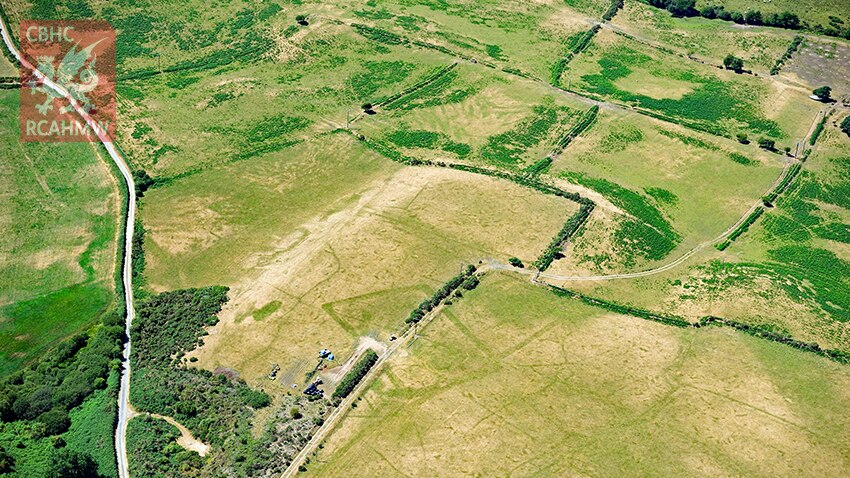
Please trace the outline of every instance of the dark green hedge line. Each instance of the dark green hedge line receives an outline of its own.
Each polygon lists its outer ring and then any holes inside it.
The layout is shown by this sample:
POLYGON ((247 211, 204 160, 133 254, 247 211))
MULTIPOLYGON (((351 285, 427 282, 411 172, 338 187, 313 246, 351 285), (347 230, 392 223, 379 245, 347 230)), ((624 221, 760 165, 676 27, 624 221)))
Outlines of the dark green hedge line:
POLYGON ((801 341, 786 335, 776 333, 760 327, 714 316, 706 316, 696 323, 692 323, 680 317, 660 315, 640 308, 622 305, 596 298, 590 297, 580 293, 548 284, 548 286, 557 296, 577 299, 587 304, 617 313, 633 316, 682 328, 698 328, 713 325, 730 327, 753 336, 790 346, 803 351, 811 352, 843 364, 850 364, 850 353, 838 350, 821 348, 819 344, 801 341))
POLYGON ((337 403, 349 395, 365 376, 378 360, 378 356, 373 350, 368 349, 349 372, 345 375, 336 388, 332 395, 332 400, 337 403))
POLYGON ((809 144, 813 146, 817 141, 824 128, 825 123, 827 119, 827 115, 824 115, 820 122, 818 122, 812 134, 809 139, 809 144))
POLYGON ((774 202, 777 198, 790 184, 793 180, 800 172, 802 168, 802 163, 796 163, 791 166, 781 182, 770 192, 762 198, 763 202, 766 206, 771 207, 774 202))
POLYGON ((737 23, 757 26, 761 25, 792 30, 803 30, 824 35, 850 39, 850 29, 842 22, 838 23, 832 22, 826 27, 819 24, 811 24, 799 18, 796 14, 786 11, 779 13, 763 14, 758 10, 753 9, 742 12, 727 10, 722 6, 707 5, 699 9, 695 8, 696 0, 639 0, 654 7, 668 10, 674 17, 690 17, 699 16, 709 19, 718 19, 737 23))
POLYGON ((764 207, 758 206, 753 212, 749 214, 743 222, 735 228, 725 240, 715 245, 718 250, 722 251, 729 247, 737 238, 749 229, 749 228, 765 211, 764 207))
POLYGON ((554 160, 549 156, 544 158, 523 169, 524 174, 528 177, 534 177, 548 170, 554 160))
POLYGON ((389 105, 405 96, 429 85, 443 76, 452 70, 457 66, 457 62, 440 69, 433 74, 400 92, 385 98, 375 103, 376 106, 382 106, 389 105))
POLYGON ((839 350, 821 348, 819 344, 815 343, 801 341, 785 335, 766 330, 764 328, 714 316, 707 316, 702 318, 696 327, 706 326, 715 324, 730 327, 753 336, 762 338, 790 346, 800 350, 811 352, 844 364, 850 364, 850 354, 839 350))
POLYGON ((607 22, 613 19, 619 11, 619 10, 623 8, 624 4, 624 0, 612 0, 611 4, 608 10, 603 14, 602 19, 603 22, 607 22))
POLYGON ((796 35, 791 44, 783 54, 780 58, 778 58, 773 66, 770 71, 770 75, 774 75, 778 74, 785 62, 790 59, 792 55, 796 52, 798 48, 801 44, 804 38, 802 35, 796 35))
POLYGON ((550 284, 549 288, 558 296, 578 299, 587 304, 605 309, 613 312, 637 317, 682 328, 692 327, 694 325, 681 317, 660 315, 640 308, 618 304, 600 299, 587 296, 578 292, 555 286, 550 284))
POLYGON ((583 204, 577 213, 570 218, 564 225, 557 235, 553 239, 538 259, 533 264, 539 271, 545 271, 558 256, 561 252, 565 243, 569 239, 582 227, 589 217, 595 206, 592 204, 583 204))
POLYGON ((567 66, 571 60, 588 46, 593 38, 600 29, 601 25, 594 25, 591 29, 586 32, 571 45, 567 54, 553 65, 550 71, 550 82, 553 86, 560 87, 560 79, 567 66))
POLYGON ((592 125, 596 118, 599 110, 599 105, 594 105, 585 112, 580 120, 558 142, 552 152, 553 155, 560 154, 571 142, 574 139, 592 125))
POLYGON ((415 309, 411 312, 405 322, 408 324, 415 324, 422 320, 426 314, 434 309, 444 300, 461 287, 467 290, 471 290, 478 286, 478 278, 474 275, 477 268, 473 265, 468 265, 463 272, 455 276, 447 282, 430 297, 426 299, 415 309))

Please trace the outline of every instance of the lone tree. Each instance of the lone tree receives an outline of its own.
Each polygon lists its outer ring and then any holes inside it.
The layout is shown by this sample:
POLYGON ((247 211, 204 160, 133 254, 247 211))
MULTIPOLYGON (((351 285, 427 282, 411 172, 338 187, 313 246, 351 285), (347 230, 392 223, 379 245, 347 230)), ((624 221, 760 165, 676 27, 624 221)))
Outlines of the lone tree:
POLYGON ((726 69, 735 71, 739 73, 743 70, 744 64, 743 60, 730 54, 725 57, 723 62, 726 69))
POLYGON ((759 147, 760 147, 766 150, 771 150, 771 151, 775 149, 775 141, 771 139, 761 137, 758 141, 759 147))
POLYGON ((303 14, 300 14, 295 17, 296 22, 300 25, 304 26, 308 26, 307 16, 303 14))
POLYGON ((820 101, 827 102, 831 100, 831 88, 828 86, 823 86, 813 90, 813 93, 820 101))
POLYGON ((373 105, 374 104, 369 103, 365 103, 361 106, 363 110, 363 111, 368 114, 374 114, 373 105))
POLYGON ((850 116, 848 116, 844 118, 844 119, 841 123, 840 127, 843 132, 849 136, 850 136, 850 116))
POLYGON ((507 260, 512 266, 520 268, 524 268, 524 265, 520 259, 516 257, 511 257, 507 260))
POLYGON ((739 132, 736 136, 738 141, 742 144, 749 144, 749 140, 746 134, 740 133, 739 132))

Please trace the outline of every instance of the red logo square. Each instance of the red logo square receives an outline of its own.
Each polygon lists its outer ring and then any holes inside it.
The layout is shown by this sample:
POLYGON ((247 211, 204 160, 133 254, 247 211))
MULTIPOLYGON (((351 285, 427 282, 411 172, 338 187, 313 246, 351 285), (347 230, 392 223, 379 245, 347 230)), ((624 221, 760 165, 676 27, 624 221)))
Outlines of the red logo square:
POLYGON ((114 29, 106 22, 93 20, 70 21, 52 20, 21 21, 20 27, 21 67, 20 122, 21 140, 29 142, 71 142, 109 140, 114 138, 116 115, 115 83, 116 79, 116 38, 114 29))

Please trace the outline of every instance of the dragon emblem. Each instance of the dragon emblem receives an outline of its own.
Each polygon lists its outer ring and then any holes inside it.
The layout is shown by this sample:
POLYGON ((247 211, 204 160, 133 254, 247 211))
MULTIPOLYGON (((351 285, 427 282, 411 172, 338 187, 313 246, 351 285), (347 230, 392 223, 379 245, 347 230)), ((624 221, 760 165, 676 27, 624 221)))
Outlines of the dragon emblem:
MULTIPOLYGON (((59 63, 58 67, 55 66, 56 57, 50 56, 38 56, 36 67, 44 76, 65 89, 70 95, 87 112, 91 112, 94 108, 90 100, 86 95, 97 87, 99 80, 96 70, 96 55, 92 55, 92 50, 102 39, 84 48, 79 48, 79 43, 72 46, 59 63)), ((62 95, 43 84, 41 80, 34 78, 29 81, 28 85, 31 89, 31 94, 43 94, 47 96, 44 102, 36 105, 37 110, 43 115, 47 115, 48 111, 53 111, 53 99, 63 99, 62 95)), ((60 108, 59 114, 70 113, 74 108, 69 104, 60 108)))

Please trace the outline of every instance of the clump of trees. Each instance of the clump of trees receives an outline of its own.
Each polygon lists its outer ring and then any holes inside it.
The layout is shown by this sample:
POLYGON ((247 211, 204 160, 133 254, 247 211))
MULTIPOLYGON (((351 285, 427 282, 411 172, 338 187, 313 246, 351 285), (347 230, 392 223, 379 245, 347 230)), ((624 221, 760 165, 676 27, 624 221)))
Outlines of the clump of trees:
POLYGON ((817 97, 821 102, 827 102, 831 101, 831 88, 828 86, 822 86, 813 90, 813 95, 817 97))
POLYGON ((459 288, 463 288, 467 290, 473 290, 478 284, 478 279, 475 275, 476 267, 473 265, 468 265, 462 273, 457 275, 451 279, 433 294, 430 298, 426 299, 415 309, 410 314, 405 322, 409 324, 414 324, 418 322, 429 312, 438 306, 442 301, 448 297, 459 288))
POLYGON ((762 137, 763 138, 759 138, 758 143, 759 147, 763 149, 771 151, 775 150, 775 142, 774 140, 762 137))
POLYGON ((726 69, 735 71, 736 73, 740 73, 743 71, 744 63, 743 59, 730 54, 724 58, 723 63, 726 69))
POLYGON ((849 136, 850 136, 850 116, 848 116, 844 118, 845 119, 841 122, 840 127, 841 131, 842 131, 849 136))

